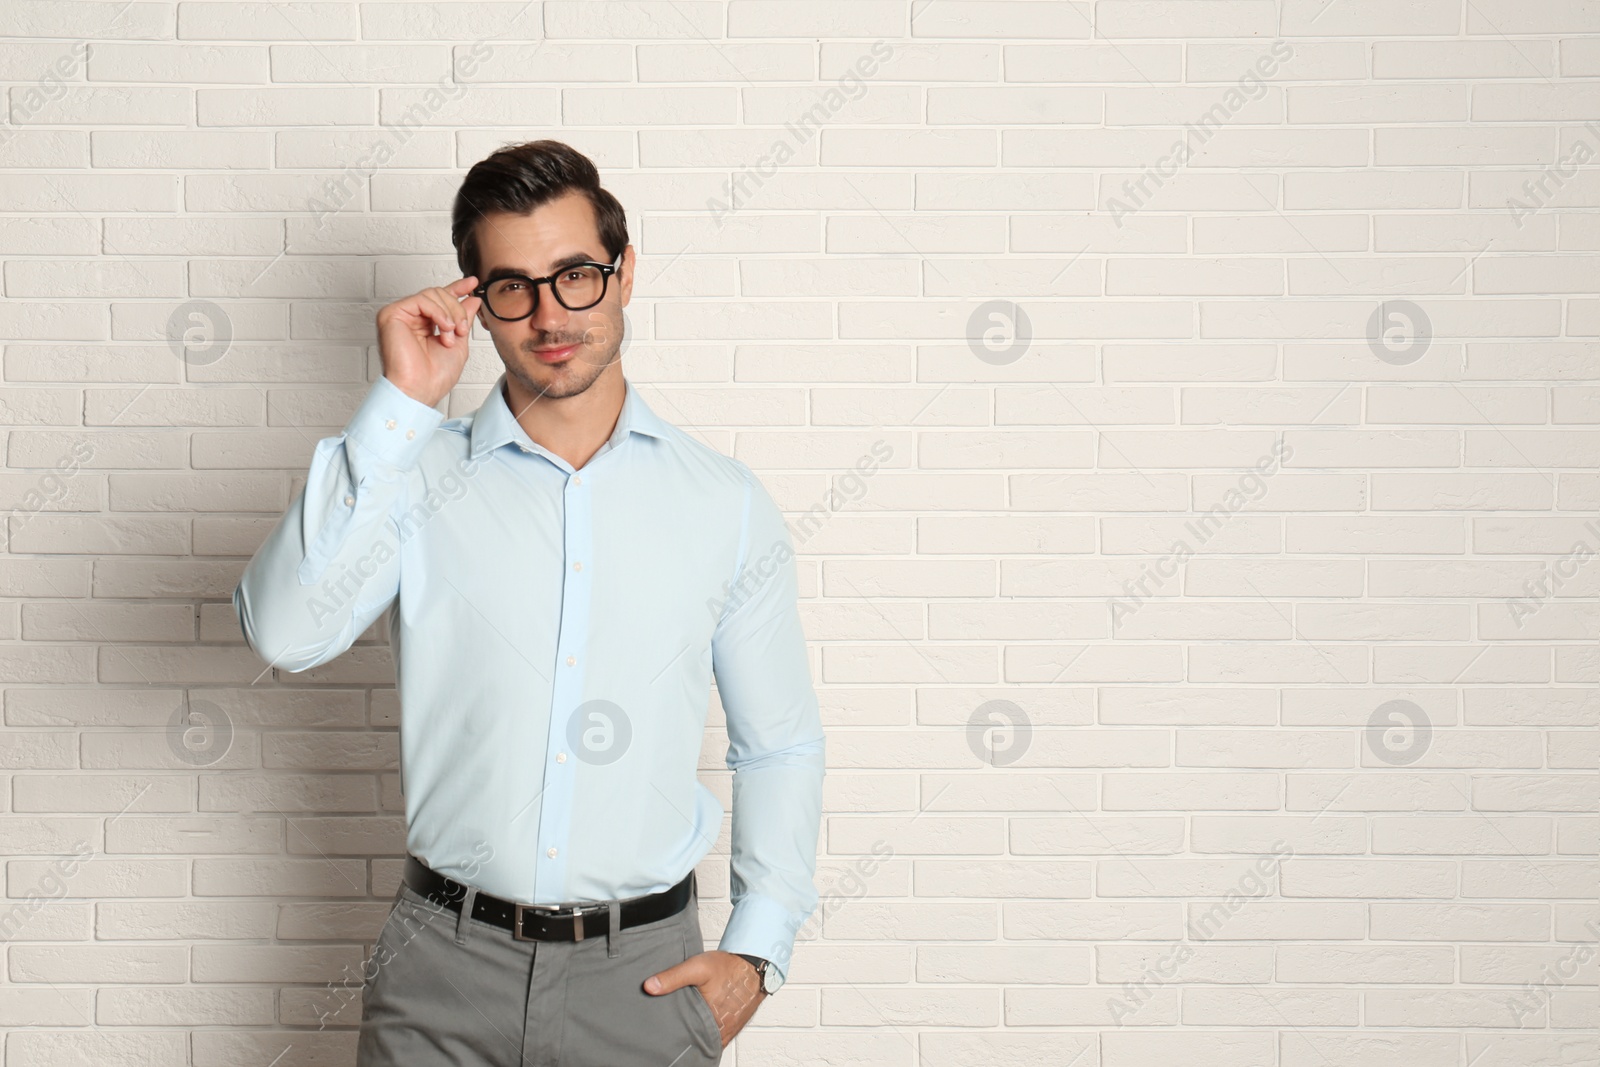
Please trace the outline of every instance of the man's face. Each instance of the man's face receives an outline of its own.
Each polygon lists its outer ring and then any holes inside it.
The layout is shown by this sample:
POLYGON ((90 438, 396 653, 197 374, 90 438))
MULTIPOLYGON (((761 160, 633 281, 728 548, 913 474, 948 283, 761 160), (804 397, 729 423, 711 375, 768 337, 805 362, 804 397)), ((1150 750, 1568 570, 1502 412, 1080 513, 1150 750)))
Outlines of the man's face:
MULTIPOLYGON (((554 298, 549 283, 539 285, 537 306, 532 315, 518 321, 501 321, 481 307, 478 317, 491 336, 510 377, 535 398, 565 398, 586 391, 619 356, 623 338, 622 310, 631 297, 634 255, 631 244, 625 250, 620 270, 609 278, 603 300, 588 309, 569 311, 554 298)), ((575 261, 611 262, 601 242, 592 208, 585 196, 574 192, 549 201, 528 215, 490 214, 475 224, 480 252, 480 282, 493 280, 498 270, 542 278, 575 261)))

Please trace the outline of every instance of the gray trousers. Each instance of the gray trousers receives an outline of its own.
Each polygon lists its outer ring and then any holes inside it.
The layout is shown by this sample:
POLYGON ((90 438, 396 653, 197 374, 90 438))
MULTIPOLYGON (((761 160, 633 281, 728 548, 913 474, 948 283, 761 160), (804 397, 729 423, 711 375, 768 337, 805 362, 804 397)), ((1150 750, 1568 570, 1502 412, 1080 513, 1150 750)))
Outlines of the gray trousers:
POLYGON ((657 996, 643 991, 643 980, 704 950, 696 888, 683 911, 665 919, 621 930, 613 914, 612 933, 575 942, 517 941, 507 929, 468 918, 476 890, 470 887, 461 914, 436 904, 402 883, 367 964, 356 1067, 704 1067, 721 1062, 720 1029, 700 989, 691 985, 657 996))

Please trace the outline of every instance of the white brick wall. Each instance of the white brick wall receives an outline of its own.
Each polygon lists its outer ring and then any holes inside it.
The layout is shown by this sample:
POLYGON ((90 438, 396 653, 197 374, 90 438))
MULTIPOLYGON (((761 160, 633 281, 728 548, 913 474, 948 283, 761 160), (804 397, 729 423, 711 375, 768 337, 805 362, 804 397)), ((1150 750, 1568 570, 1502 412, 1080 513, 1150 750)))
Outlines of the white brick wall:
MULTIPOLYGON (((227 599, 244 563, 300 484, 314 441, 340 427, 377 371, 373 315, 384 302, 454 276, 447 208, 463 170, 503 142, 553 135, 591 153, 626 206, 641 267, 624 367, 664 416, 753 465, 797 524, 804 616, 831 741, 818 912, 785 991, 765 1005, 725 1062, 1032 1067, 1510 1067, 1596 1064, 1600 695, 1600 7, 1588 0, 858 0, 265 4, 6 0, 0 51, 9 107, 0 132, 5 547, 0 563, 5 942, 0 1022, 9 1065, 352 1063, 357 1007, 318 1030, 383 919, 404 845, 390 657, 375 630, 339 660, 300 676, 261 677, 227 599), (221 724, 210 739, 171 726, 186 700, 221 724), (892 456, 870 479, 839 480, 878 441, 892 456)), ((726 836, 701 868, 708 937, 726 920, 726 836)), ((482 335, 450 413, 475 408, 500 364, 482 335)), ((703 778, 727 800, 724 733, 707 735, 703 778)))

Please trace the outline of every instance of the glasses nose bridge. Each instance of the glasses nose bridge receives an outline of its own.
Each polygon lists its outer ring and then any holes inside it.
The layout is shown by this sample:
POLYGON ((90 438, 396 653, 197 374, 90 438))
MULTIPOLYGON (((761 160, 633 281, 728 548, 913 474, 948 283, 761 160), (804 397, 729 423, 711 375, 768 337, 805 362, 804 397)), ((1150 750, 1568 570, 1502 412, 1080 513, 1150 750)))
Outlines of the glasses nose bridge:
POLYGON ((558 272, 545 278, 535 279, 530 279, 530 286, 532 306, 526 318, 531 319, 538 315, 541 308, 543 289, 547 285, 552 296, 559 307, 568 310, 557 294, 555 280, 559 276, 558 272))

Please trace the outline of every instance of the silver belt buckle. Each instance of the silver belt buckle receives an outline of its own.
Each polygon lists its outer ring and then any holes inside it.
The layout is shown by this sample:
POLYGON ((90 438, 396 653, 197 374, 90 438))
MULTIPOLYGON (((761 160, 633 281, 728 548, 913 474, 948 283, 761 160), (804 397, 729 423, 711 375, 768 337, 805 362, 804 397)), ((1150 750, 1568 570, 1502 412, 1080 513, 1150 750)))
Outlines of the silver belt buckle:
MULTIPOLYGON (((517 902, 514 909, 513 935, 515 940, 534 941, 540 939, 524 936, 522 918, 525 909, 539 910, 548 912, 552 918, 561 916, 563 910, 560 905, 538 904, 529 904, 517 902)), ((579 904, 567 910, 574 919, 574 942, 584 940, 584 925, 580 918, 584 913, 584 905, 579 904)))

